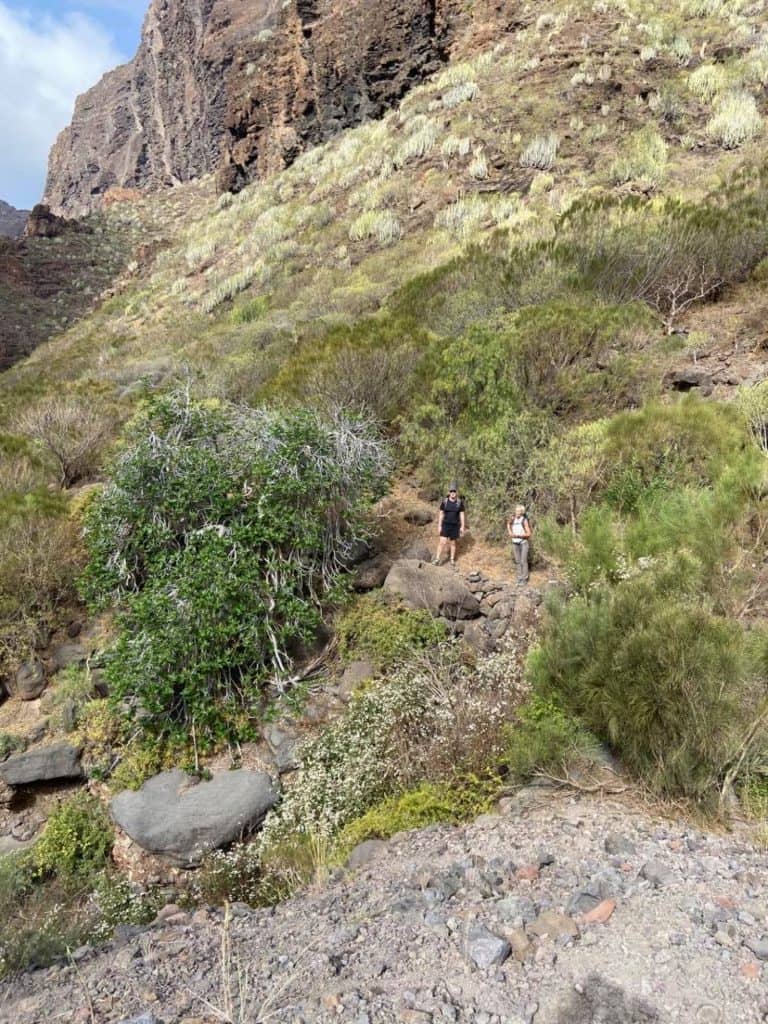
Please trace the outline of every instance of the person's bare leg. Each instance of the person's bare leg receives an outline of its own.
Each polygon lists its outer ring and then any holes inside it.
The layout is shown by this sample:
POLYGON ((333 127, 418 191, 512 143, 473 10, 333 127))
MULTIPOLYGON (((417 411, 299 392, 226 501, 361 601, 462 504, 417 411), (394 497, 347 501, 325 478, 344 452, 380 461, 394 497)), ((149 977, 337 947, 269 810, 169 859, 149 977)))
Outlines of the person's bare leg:
POLYGON ((441 536, 439 537, 437 553, 434 560, 434 564, 440 564, 442 559, 446 541, 446 538, 441 536))
POLYGON ((456 555, 456 540, 452 539, 450 541, 450 557, 451 565, 455 565, 456 555))

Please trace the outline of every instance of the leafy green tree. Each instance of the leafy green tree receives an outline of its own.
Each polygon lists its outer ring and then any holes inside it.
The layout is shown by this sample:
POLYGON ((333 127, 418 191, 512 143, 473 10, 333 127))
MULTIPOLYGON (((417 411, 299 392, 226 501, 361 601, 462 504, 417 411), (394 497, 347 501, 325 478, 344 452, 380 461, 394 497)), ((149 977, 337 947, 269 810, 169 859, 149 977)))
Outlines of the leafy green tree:
POLYGON ((129 430, 127 445, 112 467, 111 479, 86 513, 85 538, 91 559, 82 580, 82 592, 93 606, 118 605, 119 635, 106 669, 116 700, 126 703, 148 729, 164 736, 194 733, 201 744, 247 729, 249 720, 263 710, 264 690, 269 681, 282 688, 290 678, 296 649, 315 635, 324 602, 335 598, 354 547, 366 536, 366 515, 370 502, 381 493, 389 467, 385 449, 364 424, 339 415, 328 423, 309 411, 288 413, 192 401, 187 393, 179 392, 154 400, 129 430))

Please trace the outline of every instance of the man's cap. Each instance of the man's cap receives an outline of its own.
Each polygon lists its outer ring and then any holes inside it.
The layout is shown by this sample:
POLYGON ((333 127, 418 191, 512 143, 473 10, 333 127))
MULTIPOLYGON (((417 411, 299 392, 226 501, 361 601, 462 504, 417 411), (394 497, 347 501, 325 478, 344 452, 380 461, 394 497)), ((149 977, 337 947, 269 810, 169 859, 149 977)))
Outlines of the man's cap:
POLYGON ((448 492, 456 491, 457 493, 458 489, 457 484, 453 482, 449 484, 448 488, 448 492))

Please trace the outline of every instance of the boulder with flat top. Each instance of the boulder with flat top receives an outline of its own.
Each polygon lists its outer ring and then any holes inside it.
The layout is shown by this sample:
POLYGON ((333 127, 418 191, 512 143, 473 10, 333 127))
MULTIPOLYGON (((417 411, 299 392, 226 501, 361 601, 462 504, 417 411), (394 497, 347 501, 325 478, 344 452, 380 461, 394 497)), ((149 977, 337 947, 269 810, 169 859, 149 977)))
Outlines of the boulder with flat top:
POLYGON ((393 564, 384 583, 385 590, 400 597, 408 608, 427 610, 434 616, 454 620, 474 619, 480 615, 479 601, 456 573, 449 568, 436 566, 424 561, 414 560, 399 560, 393 564))

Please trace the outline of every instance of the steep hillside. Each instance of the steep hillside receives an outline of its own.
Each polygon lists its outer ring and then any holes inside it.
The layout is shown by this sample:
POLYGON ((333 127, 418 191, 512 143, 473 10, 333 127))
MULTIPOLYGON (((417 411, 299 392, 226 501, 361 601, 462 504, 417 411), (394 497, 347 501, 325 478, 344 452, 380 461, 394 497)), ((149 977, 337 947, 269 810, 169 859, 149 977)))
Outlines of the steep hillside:
MULTIPOLYGON (((310 107, 296 118, 296 54, 348 54, 343 67, 373 90, 366 57, 350 56, 335 6, 283 4, 259 46, 295 46, 276 79, 269 134, 254 106, 242 106, 243 173, 271 173, 223 195, 211 173, 162 188, 117 190, 71 239, 118 241, 125 264, 95 305, 0 377, 0 673, 9 696, 0 711, 0 836, 12 847, 37 841, 0 865, 0 974, 106 936, 116 924, 143 925, 174 884, 193 902, 273 904, 342 862, 360 842, 439 822, 466 823, 532 777, 599 792, 621 771, 648 797, 722 822, 737 815, 764 839, 768 798, 768 575, 767 442, 768 174, 765 168, 768 4, 695 0, 653 6, 640 0, 586 0, 565 5, 505 4, 438 6, 424 42, 422 5, 387 6, 372 32, 371 59, 393 29, 414 60, 388 67, 385 104, 344 107, 333 124, 310 107), (460 482, 468 525, 455 568, 434 566, 438 501, 449 479, 460 482), (513 581, 505 521, 517 501, 527 503, 535 529, 533 586, 513 581), (289 122, 307 134, 288 152, 289 122), (300 150, 359 117, 363 122, 300 150)), ((230 33, 250 26, 244 5, 192 7, 185 52, 204 62, 240 52, 230 33)), ((740 942, 756 942, 748 913, 734 922, 713 914, 709 952, 729 963, 729 989, 740 986, 740 942)), ((178 68, 199 155, 205 103, 195 69, 178 68)), ((153 6, 143 47, 162 39, 170 3, 153 6)), ((680 975, 673 927, 658 958, 680 975)), ((186 121, 145 153, 172 153, 186 121)), ((744 985, 764 969, 750 959, 744 985)))
POLYGON ((0 200, 0 235, 12 238, 16 238, 22 234, 29 211, 18 210, 9 204, 0 200))

